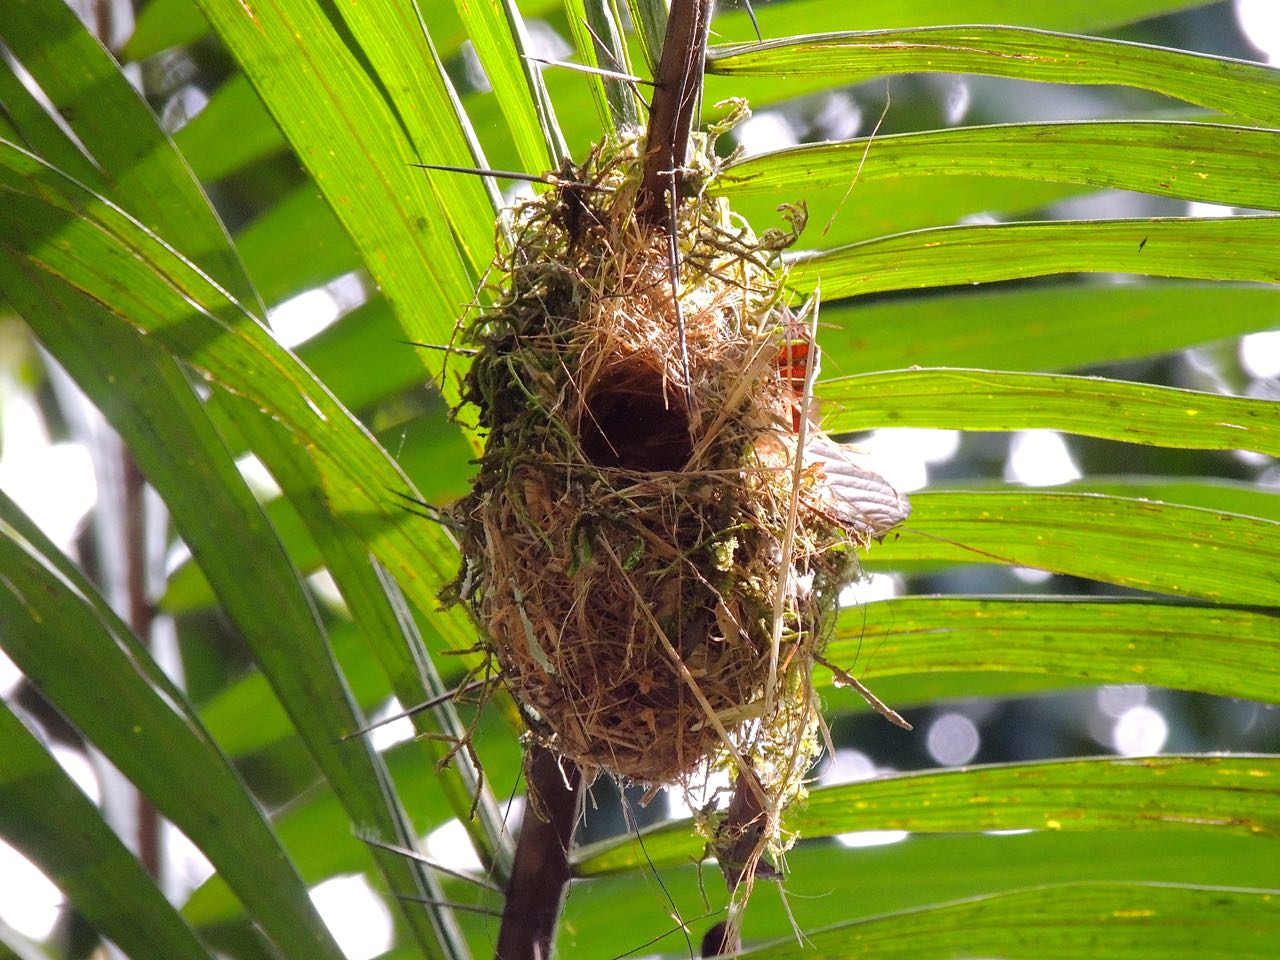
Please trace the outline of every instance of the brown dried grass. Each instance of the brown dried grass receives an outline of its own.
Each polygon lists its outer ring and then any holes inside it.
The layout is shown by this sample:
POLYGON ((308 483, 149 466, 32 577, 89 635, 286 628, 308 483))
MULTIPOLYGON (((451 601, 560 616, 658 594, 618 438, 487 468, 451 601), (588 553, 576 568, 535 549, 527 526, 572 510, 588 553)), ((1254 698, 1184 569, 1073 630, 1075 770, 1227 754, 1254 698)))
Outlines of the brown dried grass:
POLYGON ((795 390, 776 362, 795 321, 783 303, 776 259, 718 200, 685 201, 680 214, 680 290, 672 291, 665 236, 639 226, 631 215, 640 166, 635 140, 596 150, 574 177, 600 189, 556 189, 516 211, 513 247, 498 262, 505 279, 488 308, 461 330, 462 342, 479 350, 466 378, 466 395, 489 434, 472 493, 452 510, 462 530, 463 570, 447 597, 470 607, 534 736, 583 768, 646 784, 686 783, 696 771, 721 765, 753 770, 774 812, 798 791, 817 750, 817 709, 809 674, 840 588, 858 575, 854 549, 866 543, 822 509, 821 468, 796 471, 795 390), (782 554, 793 499, 799 503, 789 557, 782 554), (775 636, 774 603, 782 595, 781 629, 775 636))

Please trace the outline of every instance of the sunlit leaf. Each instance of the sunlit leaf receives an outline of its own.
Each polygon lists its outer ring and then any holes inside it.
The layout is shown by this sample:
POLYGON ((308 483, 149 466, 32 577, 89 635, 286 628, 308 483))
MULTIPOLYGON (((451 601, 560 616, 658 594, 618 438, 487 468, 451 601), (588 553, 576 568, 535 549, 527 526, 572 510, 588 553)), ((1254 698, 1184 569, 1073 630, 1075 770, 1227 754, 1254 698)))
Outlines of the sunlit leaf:
POLYGON ((1026 124, 963 128, 807 145, 760 155, 729 166, 713 183, 714 190, 730 195, 757 194, 776 195, 801 182, 807 189, 908 177, 940 177, 991 174, 1129 190, 1227 205, 1273 210, 1280 209, 1280 189, 1268 179, 1257 177, 1258 168, 1280 163, 1280 132, 1246 127, 1194 123, 1113 121, 1097 123, 1026 124))
POLYGON ((7 705, 0 699, 0 835, 40 867, 73 899, 79 911, 101 931, 135 958, 208 960, 211 956, 90 801, 7 705))
POLYGON ((907 299, 823 304, 821 311, 824 372, 830 376, 899 369, 913 365, 979 367, 1047 371, 1058 371, 1164 353, 1246 333, 1270 329, 1280 302, 1280 287, 1238 284, 1169 282, 1142 286, 1074 283, 1019 289, 1003 288, 949 292, 907 299))
POLYGON ((912 369, 826 381, 815 390, 826 405, 825 428, 835 434, 881 426, 950 428, 972 430, 1050 429, 1128 442, 1194 449, 1246 449, 1280 456, 1280 404, 1266 400, 1235 397, 1104 379, 957 369, 912 369))
POLYGON ((714 48, 708 51, 708 71, 724 75, 818 76, 847 83, 891 73, 947 72, 984 74, 1045 82, 1131 85, 1265 125, 1280 123, 1276 94, 1280 89, 1280 70, 1253 63, 1131 43, 1005 26, 964 26, 828 34, 714 48))
POLYGON ((1073 886, 1052 886, 861 921, 809 934, 806 944, 797 945, 794 939, 742 954, 760 960, 821 956, 829 958, 894 957, 907 958, 963 951, 966 955, 1051 956, 1058 958, 1148 958, 1154 953, 1225 959, 1245 955, 1261 956, 1280 931, 1280 910, 1270 892, 1212 888, 1107 884, 1082 884, 1073 886))
POLYGON ((1219 603, 1274 605, 1280 567, 1280 522, 1193 507, 1108 496, 1008 489, 1000 492, 921 492, 912 497, 913 513, 900 533, 871 548, 866 562, 872 569, 901 568, 907 562, 998 563, 1032 567, 1099 580, 1141 590, 1207 599, 1219 603))
MULTIPOLYGON (((93 603, 56 575, 57 558, 45 559, 51 547, 28 528, 20 539, 11 532, 20 521, 5 497, 7 536, 0 537, 0 604, 4 609, 4 649, 26 674, 156 806, 202 848, 271 937, 285 949, 304 950, 318 956, 341 957, 261 811, 208 734, 193 720, 189 706, 152 686, 144 676, 146 662, 128 654, 127 628, 101 603, 93 603), (202 785, 197 795, 189 787, 196 781, 202 785), (167 757, 164 765, 153 762, 156 755, 167 757)), ((13 738, 14 766, 8 775, 14 805, 30 808, 22 793, 31 787, 18 775, 30 754, 19 738, 13 738)), ((172 922, 159 918, 161 937, 173 938, 172 922)), ((65 797, 65 790, 47 782, 53 797, 65 797)), ((28 836, 37 843, 38 828, 33 826, 28 836)))
POLYGON ((1280 239, 1280 217, 1242 217, 1217 219, 1149 219, 958 226, 919 231, 858 243, 815 254, 798 254, 791 259, 790 284, 803 292, 820 288, 830 298, 887 291, 1083 272, 1130 273, 1172 277, 1280 283, 1280 257, 1275 253, 1280 239))
MULTIPOLYGON (((1240 833, 1263 842, 1280 837, 1280 759, 1267 756, 1202 757, 1177 755, 1141 758, 1106 758, 995 765, 895 775, 811 790, 807 802, 786 814, 785 827, 807 837, 830 836, 860 830, 897 830, 944 833, 1023 829, 1067 831, 1211 830, 1240 833)), ((582 850, 576 866, 581 875, 591 875, 646 863, 656 869, 698 859, 705 846, 688 821, 676 821, 644 833, 640 839, 628 837, 582 850)))
MULTIPOLYGON (((1233 696, 1273 703, 1280 702, 1280 610, 1114 600, 1067 599, 1051 597, 941 597, 919 596, 880 601, 845 610, 825 656, 872 682, 901 674, 989 671, 1068 675, 1095 683, 1140 683, 1233 696)), ((827 671, 817 670, 817 680, 828 683, 827 671)))

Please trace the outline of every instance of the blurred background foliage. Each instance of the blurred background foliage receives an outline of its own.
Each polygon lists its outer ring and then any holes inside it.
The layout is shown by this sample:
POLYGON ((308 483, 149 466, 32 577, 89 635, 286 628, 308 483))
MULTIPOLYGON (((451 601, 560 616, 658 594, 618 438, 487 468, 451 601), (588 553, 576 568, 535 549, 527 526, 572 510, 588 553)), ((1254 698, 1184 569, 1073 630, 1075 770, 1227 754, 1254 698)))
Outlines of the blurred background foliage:
MULTIPOLYGON (((461 828, 473 781, 435 772, 440 740, 414 740, 409 720, 379 727, 359 761, 336 737, 401 710, 396 694, 447 687, 461 678, 465 628, 437 618, 430 596, 389 559, 415 555, 361 528, 327 526, 318 498, 332 506, 335 476, 307 480, 306 436, 241 364, 279 356, 245 333, 255 352, 207 358, 202 335, 153 326, 121 309, 117 325, 41 286, 22 259, 39 239, 62 236, 52 180, 22 150, 63 169, 193 259, 253 313, 374 436, 426 503, 446 504, 466 491, 473 452, 429 382, 440 358, 404 340, 444 340, 481 276, 494 217, 480 183, 414 174, 419 194, 402 197, 410 152, 378 153, 391 134, 408 137, 418 160, 456 163, 467 142, 452 116, 415 97, 433 87, 434 52, 491 167, 537 172, 553 165, 530 115, 543 81, 570 153, 578 158, 601 133, 597 80, 562 68, 524 71, 483 31, 509 29, 510 8, 419 0, 430 45, 411 4, 88 0, 74 5, 83 26, 57 0, 6 0, 0 9, 0 137, 16 145, 0 182, 0 525, 15 548, 0 572, 8 591, 0 638, 0 955, 80 958, 100 949, 101 934, 131 955, 338 955, 307 905, 254 888, 253 871, 274 859, 297 871, 341 948, 351 956, 487 955, 497 920, 483 913, 396 906, 391 892, 500 909, 501 897, 484 887, 383 859, 378 869, 358 834, 422 846, 454 868, 501 879, 511 840, 493 826, 519 796, 519 750, 508 707, 465 704, 415 732, 452 732, 472 723, 487 790, 479 824, 461 828), (264 504, 262 532, 279 555, 220 527, 240 503, 233 479, 173 444, 201 429, 264 504), (236 781, 268 812, 286 859, 246 840, 216 855, 192 824, 227 830, 236 781), (170 764, 161 746, 116 746, 146 709, 170 710, 210 754, 170 764), (147 197, 182 178, 184 162, 235 242, 185 229, 198 205, 147 197), (101 814, 181 912, 169 917, 130 858, 85 825, 101 814), (138 666, 139 690, 86 651, 95 630, 138 666), (362 184, 400 200, 404 222, 361 222, 362 184), (185 362, 188 407, 165 399, 160 358, 185 362), (304 442, 275 448, 271 426, 239 408, 259 405, 304 442), (145 99, 176 151, 130 103, 125 81, 145 99), (300 81, 332 70, 332 100, 300 81), (302 572, 295 601, 266 592, 302 572), (424 255, 416 277, 397 230, 424 255), (368 91, 382 113, 346 113, 368 91), (69 900, 39 879, 30 860, 60 883, 69 900)), ((839 659, 916 725, 907 734, 872 714, 848 691, 823 690, 836 748, 815 774, 817 785, 853 784, 798 819, 784 896, 762 883, 746 920, 751 943, 863 919, 854 931, 815 936, 813 956, 1266 956, 1280 937, 1276 908, 1250 891, 1279 888, 1276 378, 1280 374, 1275 288, 1246 281, 1280 278, 1275 233, 1188 234, 1187 266, 1152 271, 1166 278, 1137 277, 1162 224, 1140 222, 1125 235, 1125 257, 1094 256, 1092 234, 1061 235, 1053 268, 1009 269, 1036 252, 1013 238, 991 262, 1013 280, 970 286, 965 257, 983 259, 959 234, 958 261, 910 283, 890 259, 867 295, 823 306, 826 378, 912 367, 1068 373, 1261 401, 1225 408, 1218 425, 1252 417, 1248 449, 1157 421, 1154 445, 1122 442, 1141 403, 1174 410, 1189 395, 1092 393, 1075 382, 1007 397, 980 378, 829 384, 823 413, 914 497, 918 512, 901 539, 872 549, 834 647, 839 659), (1038 501, 1025 510, 1049 512, 1023 527, 1017 501, 982 499, 995 491, 1056 491, 1129 498, 1122 512, 1089 499, 1038 501), (1031 764, 994 780, 927 777, 969 764, 1031 764), (1057 758, 1211 756, 1070 766, 1042 764, 1057 758), (1246 525, 1240 541, 1214 540, 1225 516, 1246 525), (913 605, 913 598, 955 597, 954 606, 913 605), (1132 497, 1179 505, 1147 513, 1132 497)), ((706 117, 724 96, 746 96, 755 114, 721 141, 748 157, 720 187, 759 230, 776 224, 779 202, 807 201, 806 251, 952 224, 1188 218, 1269 229, 1280 135, 1268 129, 1199 185, 1192 160, 1161 177, 1170 144, 1104 139, 1038 158, 1024 142, 933 154, 913 176, 912 142, 893 161, 895 137, 960 127, 1126 119, 1280 126, 1280 79, 1234 74, 1237 116, 1218 104, 1129 85, 902 71, 850 79, 819 49, 783 77, 741 75, 721 56, 706 81, 706 117), (773 152, 819 141, 869 137, 837 160, 788 168, 773 152)), ((561 956, 688 955, 725 901, 690 832, 683 799, 596 784, 581 834, 583 856, 558 940, 561 956), (659 825, 642 846, 624 838, 639 826, 659 825)), ((800 33, 1008 22, 1265 64, 1280 54, 1280 20, 1269 2, 758 1, 754 13, 765 40, 800 33)), ((600 4, 523 1, 523 49, 544 59, 574 59, 579 16, 600 4)), ((712 45, 755 39, 746 8, 727 3, 713 21, 712 45)), ((448 573, 455 561, 426 520, 394 526, 448 573)), ((65 248, 107 265, 89 236, 66 234, 65 248)), ((630 40, 634 69, 645 72, 643 44, 630 40)))

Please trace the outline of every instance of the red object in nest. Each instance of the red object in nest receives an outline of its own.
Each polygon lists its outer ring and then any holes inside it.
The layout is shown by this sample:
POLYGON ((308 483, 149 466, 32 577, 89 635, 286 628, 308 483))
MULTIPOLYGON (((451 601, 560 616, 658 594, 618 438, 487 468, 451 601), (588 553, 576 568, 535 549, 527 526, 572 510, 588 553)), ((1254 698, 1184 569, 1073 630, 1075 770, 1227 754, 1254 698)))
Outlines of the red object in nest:
POLYGON ((815 380, 820 370, 820 350, 816 344, 809 340, 807 331, 799 330, 799 339, 793 338, 786 341, 780 349, 776 360, 781 378, 790 386, 794 396, 792 403, 792 430, 798 434, 800 428, 806 383, 809 377, 809 367, 812 362, 814 368, 813 376, 815 380))
MULTIPOLYGON (((831 520, 841 524, 865 540, 879 539, 909 516, 910 506, 908 500, 877 474, 855 462, 846 448, 816 429, 818 419, 816 404, 811 400, 809 407, 811 429, 805 445, 805 462, 821 469, 824 482, 817 487, 817 500, 809 505, 831 520)), ((820 371, 820 348, 810 338, 808 329, 797 322, 787 327, 788 338, 780 348, 776 360, 780 376, 793 392, 790 401, 792 431, 799 434, 805 407, 805 385, 817 378, 820 371), (809 373, 811 363, 813 367, 812 378, 809 373)))

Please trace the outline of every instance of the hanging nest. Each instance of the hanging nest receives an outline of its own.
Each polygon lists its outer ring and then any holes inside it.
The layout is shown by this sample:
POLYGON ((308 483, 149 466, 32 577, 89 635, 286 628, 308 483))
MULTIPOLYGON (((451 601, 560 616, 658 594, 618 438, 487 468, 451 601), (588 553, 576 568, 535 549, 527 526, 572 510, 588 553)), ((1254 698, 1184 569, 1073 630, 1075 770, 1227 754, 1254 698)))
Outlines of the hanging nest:
MULTIPOLYGON (((581 168, 563 170, 557 188, 513 211, 511 248, 496 263, 503 278, 492 305, 460 329, 460 341, 477 351, 464 383, 464 404, 473 404, 487 439, 473 491, 451 510, 462 536, 463 568, 444 598, 470 607, 535 738, 582 767, 653 786, 685 782, 698 770, 718 765, 751 770, 775 802, 794 795, 818 750, 817 711, 810 675, 842 587, 860 575, 855 552, 906 514, 906 504, 887 484, 849 462, 813 428, 803 468, 795 466, 801 435, 806 329, 784 302, 777 253, 787 238, 776 231, 758 239, 722 202, 704 197, 684 202, 678 214, 679 283, 673 291, 667 234, 637 222, 633 214, 642 167, 638 138, 596 149, 581 168), (862 491, 862 506, 855 511, 839 492, 841 481, 862 491)), ((704 178, 714 169, 711 149, 701 140, 693 149, 704 178)))

